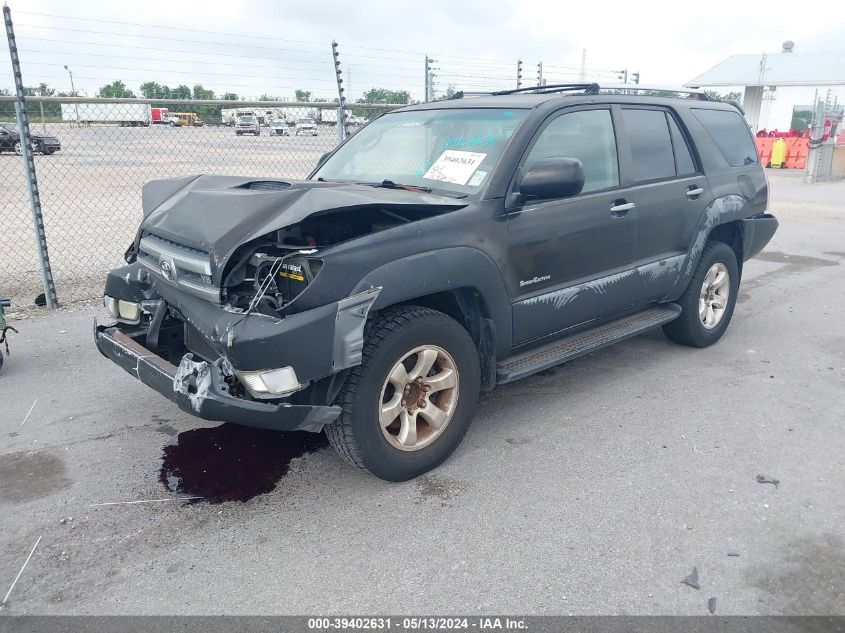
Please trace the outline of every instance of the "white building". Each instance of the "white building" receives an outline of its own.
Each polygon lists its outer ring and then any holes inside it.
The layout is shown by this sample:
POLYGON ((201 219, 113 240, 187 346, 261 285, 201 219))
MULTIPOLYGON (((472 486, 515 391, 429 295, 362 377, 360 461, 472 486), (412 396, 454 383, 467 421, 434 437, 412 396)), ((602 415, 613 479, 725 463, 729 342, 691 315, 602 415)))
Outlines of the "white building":
POLYGON ((749 122, 756 132, 760 129, 786 131, 793 127, 799 127, 808 115, 800 113, 812 110, 816 98, 835 104, 834 109, 841 112, 845 99, 845 51, 795 52, 793 42, 784 42, 782 51, 774 54, 733 55, 685 84, 690 87, 697 87, 716 90, 722 93, 738 91, 743 95, 742 104, 749 122))

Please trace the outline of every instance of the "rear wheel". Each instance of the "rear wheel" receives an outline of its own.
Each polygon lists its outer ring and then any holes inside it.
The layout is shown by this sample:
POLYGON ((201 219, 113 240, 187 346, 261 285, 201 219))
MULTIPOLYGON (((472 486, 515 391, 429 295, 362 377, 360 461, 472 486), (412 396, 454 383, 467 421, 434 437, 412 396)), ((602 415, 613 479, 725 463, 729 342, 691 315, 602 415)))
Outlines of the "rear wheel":
POLYGON ((707 243, 701 254, 697 268, 686 290, 678 302, 684 310, 678 319, 663 326, 663 330, 669 339, 677 343, 698 347, 705 347, 711 345, 719 340, 729 325, 735 305, 739 283, 739 268, 734 251, 726 243, 715 241, 707 243))
POLYGON ((14 148, 15 152, 19 155, 22 155, 22 146, 20 141, 19 141, 15 143, 14 148))
POLYGON ((329 441, 344 460, 380 478, 391 481, 403 481, 420 475, 440 464, 455 450, 469 427, 480 388, 480 370, 477 350, 470 336, 462 326, 443 313, 415 306, 403 306, 386 311, 374 322, 366 338, 361 365, 352 369, 338 401, 343 410, 340 417, 325 429, 329 441))

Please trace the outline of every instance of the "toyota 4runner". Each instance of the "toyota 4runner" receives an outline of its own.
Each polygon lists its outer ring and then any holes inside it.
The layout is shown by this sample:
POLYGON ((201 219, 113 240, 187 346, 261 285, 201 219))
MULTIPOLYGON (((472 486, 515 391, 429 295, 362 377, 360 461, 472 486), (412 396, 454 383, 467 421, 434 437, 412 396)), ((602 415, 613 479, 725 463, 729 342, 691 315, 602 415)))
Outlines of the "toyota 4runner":
POLYGON ((123 266, 108 274, 104 302, 116 322, 95 326, 99 351, 140 380, 199 418, 280 430, 324 431, 343 460, 386 480, 406 480, 435 467, 454 451, 469 427, 478 394, 659 326, 676 343, 705 348, 721 339, 733 315, 744 262, 758 253, 774 234, 778 222, 767 211, 768 186, 748 127, 738 106, 712 101, 690 89, 685 98, 608 94, 593 83, 535 88, 405 107, 379 117, 321 159, 308 180, 199 176, 154 181, 143 187, 143 220, 123 266))

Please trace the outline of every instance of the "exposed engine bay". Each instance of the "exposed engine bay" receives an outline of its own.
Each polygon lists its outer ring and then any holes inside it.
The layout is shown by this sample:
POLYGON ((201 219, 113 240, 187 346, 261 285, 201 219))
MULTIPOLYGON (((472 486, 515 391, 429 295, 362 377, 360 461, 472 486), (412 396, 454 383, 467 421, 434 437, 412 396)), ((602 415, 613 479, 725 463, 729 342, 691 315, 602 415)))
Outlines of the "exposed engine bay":
POLYGON ((447 211, 432 204, 420 207, 404 206, 398 209, 371 207, 349 208, 310 216, 302 221, 276 231, 264 238, 242 246, 231 259, 233 263, 224 276, 223 289, 223 301, 235 309, 273 315, 303 291, 314 279, 323 265, 318 255, 322 249, 363 236, 390 229, 447 211))

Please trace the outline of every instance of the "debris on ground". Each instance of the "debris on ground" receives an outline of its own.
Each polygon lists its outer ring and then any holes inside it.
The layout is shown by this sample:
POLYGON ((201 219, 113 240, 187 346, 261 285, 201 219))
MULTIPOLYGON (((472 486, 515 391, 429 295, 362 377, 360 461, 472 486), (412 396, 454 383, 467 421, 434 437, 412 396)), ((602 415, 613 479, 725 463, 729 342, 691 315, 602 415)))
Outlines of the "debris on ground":
POLYGON ((710 597, 707 604, 708 605, 708 609, 711 614, 714 614, 716 610, 716 597, 710 597))
POLYGON ((729 552, 728 551, 727 556, 732 557, 739 557, 740 555, 739 553, 735 552, 729 552))
POLYGON ((766 475, 758 474, 756 477, 756 482, 763 484, 773 484, 776 488, 779 486, 780 482, 778 479, 765 476, 766 475))
POLYGON ((64 525, 73 521, 73 517, 67 517, 60 519, 60 524, 64 525))
POLYGON ((691 573, 680 582, 683 584, 685 584, 697 590, 700 589, 699 578, 698 570, 696 565, 693 569, 691 573))

